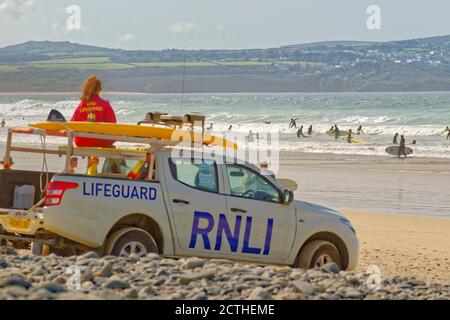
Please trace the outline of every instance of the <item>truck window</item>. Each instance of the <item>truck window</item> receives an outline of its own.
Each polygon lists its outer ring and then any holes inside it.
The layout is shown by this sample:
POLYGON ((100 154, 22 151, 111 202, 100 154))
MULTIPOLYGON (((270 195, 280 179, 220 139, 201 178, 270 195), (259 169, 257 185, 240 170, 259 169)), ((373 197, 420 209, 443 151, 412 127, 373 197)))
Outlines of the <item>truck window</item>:
POLYGON ((269 182, 269 181, 259 174, 239 165, 231 164, 233 165, 227 165, 227 173, 229 181, 231 195, 235 196, 248 198, 256 200, 275 202, 280 203, 280 193, 278 189, 269 182))
POLYGON ((218 193, 218 188, 217 171, 216 164, 206 163, 203 161, 195 161, 189 162, 185 160, 175 162, 171 159, 169 159, 169 164, 171 172, 173 178, 182 183, 194 188, 207 191, 218 193))

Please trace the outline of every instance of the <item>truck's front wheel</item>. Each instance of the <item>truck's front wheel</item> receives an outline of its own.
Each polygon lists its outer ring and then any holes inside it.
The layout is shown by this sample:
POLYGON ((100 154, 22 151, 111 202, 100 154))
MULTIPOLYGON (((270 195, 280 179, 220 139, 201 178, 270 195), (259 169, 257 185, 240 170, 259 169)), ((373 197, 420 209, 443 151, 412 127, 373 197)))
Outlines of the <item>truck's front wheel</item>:
POLYGON ((313 268, 320 267, 328 263, 335 263, 342 270, 342 260, 339 252, 335 245, 327 241, 319 240, 315 240, 307 243, 302 249, 297 257, 294 267, 305 269, 309 269, 313 268))
POLYGON ((155 240, 149 233, 142 229, 133 227, 127 227, 118 230, 109 235, 106 242, 104 254, 107 255, 111 255, 127 257, 131 254, 136 254, 140 256, 145 255, 149 253, 158 253, 158 248, 155 240))

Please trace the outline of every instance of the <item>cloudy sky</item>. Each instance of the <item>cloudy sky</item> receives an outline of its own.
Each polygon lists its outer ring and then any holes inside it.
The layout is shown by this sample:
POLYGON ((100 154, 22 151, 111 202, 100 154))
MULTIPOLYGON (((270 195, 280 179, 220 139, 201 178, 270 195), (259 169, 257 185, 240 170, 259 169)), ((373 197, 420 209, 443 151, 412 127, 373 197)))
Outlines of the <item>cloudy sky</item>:
POLYGON ((69 41, 116 48, 139 49, 188 48, 190 49, 231 48, 264 48, 290 44, 329 40, 363 40, 374 41, 400 39, 450 34, 450 0, 444 0, 238 0, 69 0, 0 0, 0 47, 31 40, 69 41), (376 5, 381 9, 381 30, 369 30, 366 23, 369 16, 366 11, 370 5, 376 5), (81 11, 80 19, 73 16, 73 11, 67 12, 67 8, 74 5, 79 7, 81 11), (78 21, 82 24, 80 29, 72 28, 78 21), (68 30, 67 20, 73 26, 68 30))

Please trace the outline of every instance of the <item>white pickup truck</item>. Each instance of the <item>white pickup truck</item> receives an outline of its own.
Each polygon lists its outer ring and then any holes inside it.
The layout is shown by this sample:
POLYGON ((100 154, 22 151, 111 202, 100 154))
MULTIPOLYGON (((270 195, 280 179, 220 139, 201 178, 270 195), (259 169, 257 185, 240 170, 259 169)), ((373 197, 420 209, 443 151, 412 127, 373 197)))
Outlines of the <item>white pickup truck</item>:
MULTIPOLYGON (((333 210, 313 204, 293 199, 293 192, 284 189, 280 183, 271 177, 261 175, 258 168, 248 163, 238 164, 234 158, 219 163, 203 154, 194 154, 193 161, 179 161, 172 158, 170 149, 162 149, 156 155, 153 178, 144 180, 129 180, 122 176, 115 176, 104 171, 104 175, 93 176, 73 174, 55 174, 48 186, 43 207, 31 210, 14 210, 6 208, 0 210, 0 240, 18 245, 25 242, 34 243, 34 251, 39 254, 42 248, 61 254, 76 254, 91 250, 107 255, 121 255, 155 253, 170 257, 191 256, 228 259, 266 264, 289 265, 304 268, 312 268, 333 261, 342 269, 352 269, 357 265, 359 246, 354 228, 348 219, 333 210)), ((122 160, 123 168, 133 168, 133 160, 122 160)), ((7 169, 2 174, 13 173, 13 169, 7 169)), ((0 187, 9 192, 3 183, 0 187)))

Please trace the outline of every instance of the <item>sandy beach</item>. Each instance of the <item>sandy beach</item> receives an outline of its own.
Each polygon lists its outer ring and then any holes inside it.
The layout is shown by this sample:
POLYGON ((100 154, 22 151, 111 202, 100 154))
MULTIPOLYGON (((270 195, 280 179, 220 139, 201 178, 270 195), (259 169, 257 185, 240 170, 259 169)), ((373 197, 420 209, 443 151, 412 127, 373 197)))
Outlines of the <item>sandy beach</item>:
MULTIPOLYGON (((450 191, 449 159, 414 158, 403 160, 387 157, 362 156, 281 152, 281 165, 277 177, 288 177, 298 182, 299 188, 295 193, 297 199, 317 203, 339 210, 348 216, 355 226, 361 245, 359 264, 356 271, 361 272, 366 271, 368 266, 375 265, 379 267, 382 277, 397 275, 415 276, 419 279, 435 282, 445 282, 450 280, 450 191)), ((16 169, 41 170, 42 156, 16 153, 13 157, 16 169)), ((59 172, 63 166, 63 158, 48 156, 49 171, 59 172)), ((80 161, 80 173, 84 168, 84 162, 80 161)), ((0 146, 2 155, 4 146, 0 146)))
POLYGON ((450 220, 446 219, 413 216, 390 214, 352 212, 344 211, 343 213, 351 220, 355 227, 360 241, 360 257, 358 265, 355 271, 362 272, 366 271, 368 266, 375 265, 379 267, 382 277, 402 274, 433 282, 445 282, 450 280, 450 220))

